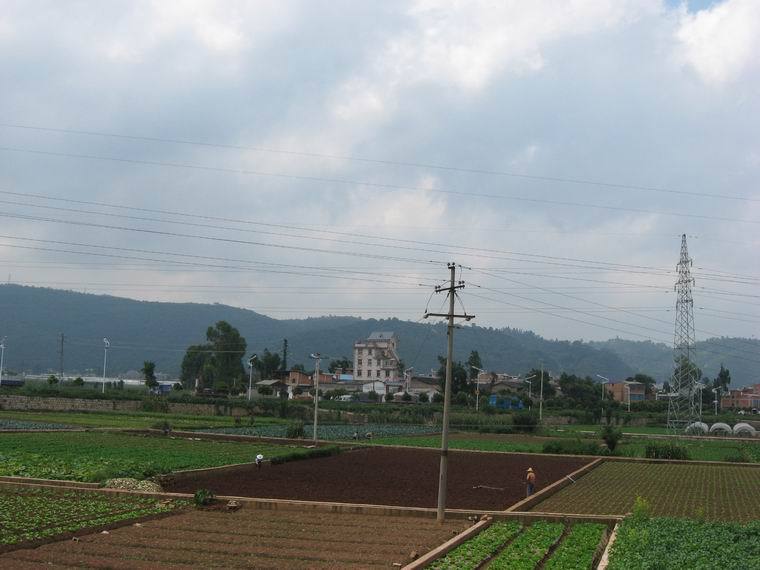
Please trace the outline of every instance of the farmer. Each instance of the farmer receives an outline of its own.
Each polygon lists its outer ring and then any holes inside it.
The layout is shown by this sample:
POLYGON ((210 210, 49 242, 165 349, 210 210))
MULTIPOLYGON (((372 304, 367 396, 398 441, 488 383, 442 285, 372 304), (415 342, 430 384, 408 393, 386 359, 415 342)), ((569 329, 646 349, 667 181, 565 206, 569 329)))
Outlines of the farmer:
POLYGON ((532 468, 528 467, 526 478, 527 492, 527 496, 531 496, 534 492, 536 476, 532 468))
POLYGON ((257 454, 255 461, 256 463, 257 468, 260 469, 264 458, 265 457, 261 454, 257 454))

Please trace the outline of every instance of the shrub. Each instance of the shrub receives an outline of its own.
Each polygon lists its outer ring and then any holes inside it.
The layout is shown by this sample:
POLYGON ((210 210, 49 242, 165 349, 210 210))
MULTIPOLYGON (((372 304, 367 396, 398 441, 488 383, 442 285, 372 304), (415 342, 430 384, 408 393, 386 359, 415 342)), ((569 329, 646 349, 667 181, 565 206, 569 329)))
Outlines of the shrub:
POLYGON ((429 398, 428 394, 423 392, 424 393, 419 394, 418 399, 419 402, 422 403, 427 403, 429 402, 429 398))
POLYGON ((579 439, 572 440, 562 439, 544 443, 542 451, 545 453, 583 455, 600 455, 604 452, 597 443, 588 441, 582 441, 579 439))
POLYGON ((653 442, 647 444, 645 448, 645 457, 655 459, 688 460, 689 456, 687 448, 673 443, 663 443, 653 442))
POLYGON ((534 432, 538 423, 538 418, 534 414, 528 413, 516 413, 513 419, 514 429, 519 432, 530 433, 534 432))
POLYGON ((271 461, 271 465, 277 465, 292 461, 337 455, 341 452, 340 447, 334 446, 327 447, 324 447, 311 449, 307 452, 296 452, 272 457, 271 461))
POLYGON ((300 421, 288 424, 286 431, 286 437, 290 439, 300 439, 305 437, 304 423, 300 421))
POLYGON ((406 402, 411 402, 413 398, 412 397, 408 392, 404 392, 403 397, 402 395, 402 400, 406 402))
POLYGON ((390 392, 386 394, 384 398, 386 402, 392 402, 394 398, 394 395, 390 392))
POLYGON ((632 515, 634 519, 641 520, 647 520, 650 516, 651 510, 651 506, 649 502, 646 498, 640 496, 636 496, 633 504, 632 511, 632 515))
POLYGON ((617 446, 618 442, 622 439, 623 435, 621 430, 615 428, 610 425, 606 425, 603 429, 601 433, 601 437, 606 444, 610 452, 614 452, 614 451, 617 446))
POLYGON ((79 377, 77 377, 72 383, 73 386, 82 386, 84 385, 84 381, 83 378, 79 377))
POLYGON ((197 507, 207 506, 213 503, 215 499, 215 495, 212 491, 205 489, 200 489, 195 492, 194 497, 194 502, 197 507))
POLYGON ((155 397, 144 398, 142 404, 142 411, 151 412, 169 413, 169 402, 161 398, 153 396, 155 397))
POLYGON ((48 384, 52 386, 53 385, 58 384, 58 378, 54 375, 50 375, 47 380, 48 384))
POLYGON ((443 403, 444 399, 443 395, 438 392, 437 392, 433 395, 432 399, 432 403, 443 403))

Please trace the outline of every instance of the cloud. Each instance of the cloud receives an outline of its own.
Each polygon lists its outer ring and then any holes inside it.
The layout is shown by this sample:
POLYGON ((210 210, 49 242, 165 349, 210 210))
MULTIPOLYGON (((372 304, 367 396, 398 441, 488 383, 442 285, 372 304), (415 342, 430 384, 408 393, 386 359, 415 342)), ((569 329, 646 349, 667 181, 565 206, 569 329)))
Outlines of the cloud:
POLYGON ((757 69, 760 46, 760 3, 754 0, 727 0, 719 4, 696 13, 684 13, 676 35, 679 42, 679 55, 684 64, 692 68, 705 83, 717 85, 741 80, 752 68, 757 69))

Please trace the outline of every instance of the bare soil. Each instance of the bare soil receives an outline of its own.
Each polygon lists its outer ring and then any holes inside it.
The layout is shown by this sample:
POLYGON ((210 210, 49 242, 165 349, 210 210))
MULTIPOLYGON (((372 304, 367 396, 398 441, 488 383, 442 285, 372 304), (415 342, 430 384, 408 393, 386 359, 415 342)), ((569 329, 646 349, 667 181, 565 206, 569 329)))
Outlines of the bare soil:
MULTIPOLYGON (((219 495, 418 507, 436 507, 440 457, 436 450, 375 447, 344 452, 336 456, 297 461, 273 466, 239 468, 202 473, 182 474, 163 481, 166 491, 192 493, 199 489, 208 489, 219 495)), ((536 492, 590 462, 586 458, 493 453, 453 452, 449 451, 447 508, 482 510, 503 510, 525 497, 525 475, 528 467, 532 467, 537 475, 536 492)))
POLYGON ((195 511, 149 522, 140 527, 124 527, 107 534, 93 534, 80 537, 79 542, 67 541, 49 544, 33 549, 18 550, 0 556, 0 567, 17 568, 58 568, 66 566, 97 568, 267 568, 355 568, 391 567, 394 562, 404 565, 411 560, 410 552, 422 555, 468 526, 468 521, 449 521, 440 526, 434 519, 357 514, 258 510, 245 507, 234 513, 195 511))

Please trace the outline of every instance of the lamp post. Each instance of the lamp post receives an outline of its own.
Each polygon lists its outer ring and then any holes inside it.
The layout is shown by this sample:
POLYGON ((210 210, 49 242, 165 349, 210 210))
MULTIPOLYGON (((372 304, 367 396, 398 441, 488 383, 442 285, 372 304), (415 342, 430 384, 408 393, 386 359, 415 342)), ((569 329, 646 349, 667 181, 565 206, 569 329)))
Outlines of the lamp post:
POLYGON ((252 354, 248 361, 249 369, 249 375, 248 398, 249 403, 252 397, 252 380, 254 367, 254 363, 257 358, 257 354, 252 354))
POLYGON ((544 373, 543 362, 541 361, 540 385, 540 389, 539 412, 539 421, 541 424, 542 420, 543 397, 543 393, 544 373))
POLYGON ((714 405, 714 413, 716 417, 718 413, 718 408, 719 390, 718 388, 713 388, 711 391, 715 394, 714 405))
POLYGON ((2 337, 0 340, 0 387, 2 384, 2 378, 4 361, 4 357, 5 345, 6 337, 2 337))
POLYGON ((631 408, 631 394, 630 385, 626 383, 625 386, 627 393, 628 399, 627 397, 628 403, 628 411, 630 414, 631 408))
MULTIPOLYGON (((106 372, 107 364, 107 354, 110 347, 110 341, 105 337, 103 338, 104 348, 104 362, 103 366, 102 389, 102 393, 105 393, 106 372)), ((63 378, 61 378, 61 383, 63 382, 63 378)))
MULTIPOLYGON (((479 410, 479 378, 480 377, 476 376, 476 414, 479 410)), ((471 366, 471 368, 476 370, 480 373, 484 373, 486 371, 482 369, 474 366, 471 366)))
POLYGON ((319 370, 321 357, 320 353, 314 353, 309 356, 315 360, 314 387, 314 410, 313 433, 313 441, 316 446, 318 442, 318 411, 319 389, 319 370))
POLYGON ((527 383, 529 384, 529 399, 531 402, 529 409, 530 410, 532 411, 532 380, 536 378, 536 375, 532 375, 522 380, 527 383))
POLYGON ((414 369, 414 367, 410 367, 410 368, 405 369, 403 373, 405 378, 406 384, 405 390, 407 394, 408 392, 409 394, 411 378, 411 373, 414 369))
MULTIPOLYGON (((599 374, 596 374, 596 376, 604 381, 600 383, 601 389, 601 395, 602 407, 601 411, 602 413, 602 417, 604 417, 604 410, 603 403, 605 399, 605 384, 609 383, 610 382, 608 378, 599 374)), ((600 422, 601 424, 601 419, 600 422)))

